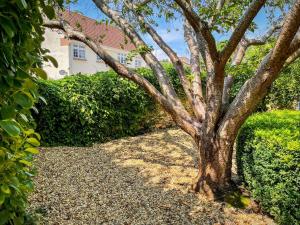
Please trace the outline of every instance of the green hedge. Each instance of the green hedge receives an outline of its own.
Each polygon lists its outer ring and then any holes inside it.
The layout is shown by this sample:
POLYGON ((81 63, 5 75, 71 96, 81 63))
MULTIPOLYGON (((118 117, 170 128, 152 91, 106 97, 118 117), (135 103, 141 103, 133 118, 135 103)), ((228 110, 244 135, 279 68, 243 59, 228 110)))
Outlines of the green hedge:
POLYGON ((101 142, 120 137, 130 135, 134 135, 146 129, 147 125, 144 119, 146 113, 153 108, 153 104, 150 98, 139 88, 134 84, 124 79, 120 79, 114 72, 103 72, 97 74, 88 76, 82 75, 71 76, 57 81, 41 81, 39 84, 39 93, 46 99, 47 105, 41 101, 38 106, 39 114, 34 115, 37 126, 37 130, 41 135, 43 145, 54 146, 59 145, 80 146, 89 145, 95 142, 101 142))
POLYGON ((254 198, 259 201, 263 209, 273 215, 280 224, 299 224, 300 218, 300 125, 300 112, 294 111, 276 111, 272 112, 256 114, 248 119, 244 126, 241 129, 237 141, 237 155, 238 171, 241 176, 249 187, 254 198))
MULTIPOLYGON (((41 101, 37 106, 39 113, 34 115, 37 131, 41 134, 43 146, 57 146, 61 145, 74 146, 85 146, 90 145, 96 142, 104 142, 113 139, 140 134, 150 129, 158 118, 154 118, 161 114, 161 111, 156 113, 157 107, 150 97, 140 88, 132 82, 119 77, 116 73, 111 71, 88 75, 78 74, 59 80, 39 81, 39 92, 46 100, 47 104, 41 101)), ((183 94, 182 93, 179 80, 174 68, 169 64, 163 64, 173 84, 179 95, 183 94)), ((150 69, 144 68, 136 70, 140 75, 145 77, 158 88, 157 81, 150 69)))

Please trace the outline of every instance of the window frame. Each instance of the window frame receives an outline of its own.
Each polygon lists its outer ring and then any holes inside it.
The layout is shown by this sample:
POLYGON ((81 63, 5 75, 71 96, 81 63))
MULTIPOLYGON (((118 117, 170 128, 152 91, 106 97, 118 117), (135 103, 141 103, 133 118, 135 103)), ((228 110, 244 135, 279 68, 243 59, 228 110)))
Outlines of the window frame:
POLYGON ((135 60, 134 64, 135 68, 139 68, 142 67, 142 61, 139 59, 135 59, 135 60))
POLYGON ((80 44, 75 43, 72 45, 73 51, 72 50, 73 59, 80 60, 86 60, 86 51, 85 46, 80 44))
POLYGON ((123 64, 124 66, 127 62, 126 63, 127 54, 125 53, 118 53, 118 59, 119 63, 123 64))

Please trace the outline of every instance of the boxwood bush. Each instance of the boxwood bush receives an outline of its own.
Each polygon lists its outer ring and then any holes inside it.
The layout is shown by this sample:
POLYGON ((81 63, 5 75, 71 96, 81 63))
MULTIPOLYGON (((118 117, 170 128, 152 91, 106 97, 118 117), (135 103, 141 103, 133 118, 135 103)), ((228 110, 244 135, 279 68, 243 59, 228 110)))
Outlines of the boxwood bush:
POLYGON ((238 171, 241 176, 249 187, 254 198, 259 201, 263 209, 273 215, 278 223, 283 224, 299 224, 300 218, 300 125, 300 112, 294 111, 273 111, 275 112, 260 113, 250 117, 240 131, 237 141, 237 155, 238 171))

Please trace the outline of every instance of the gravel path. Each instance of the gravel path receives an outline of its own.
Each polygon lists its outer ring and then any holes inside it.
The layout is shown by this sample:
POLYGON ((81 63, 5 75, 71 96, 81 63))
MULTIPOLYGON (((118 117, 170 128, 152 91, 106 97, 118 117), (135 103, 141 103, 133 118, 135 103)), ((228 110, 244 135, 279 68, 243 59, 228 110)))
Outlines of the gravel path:
POLYGON ((253 213, 248 210, 241 210, 230 208, 221 203, 209 202, 197 195, 188 191, 191 180, 196 174, 195 165, 196 165, 194 148, 191 139, 181 131, 176 129, 172 129, 140 136, 121 139, 87 148, 62 147, 42 149, 36 163, 39 172, 35 180, 36 189, 30 198, 30 210, 37 213, 41 218, 41 224, 48 224, 58 225, 67 224, 82 225, 95 224, 133 224, 214 224, 273 224, 272 220, 265 216, 253 213))

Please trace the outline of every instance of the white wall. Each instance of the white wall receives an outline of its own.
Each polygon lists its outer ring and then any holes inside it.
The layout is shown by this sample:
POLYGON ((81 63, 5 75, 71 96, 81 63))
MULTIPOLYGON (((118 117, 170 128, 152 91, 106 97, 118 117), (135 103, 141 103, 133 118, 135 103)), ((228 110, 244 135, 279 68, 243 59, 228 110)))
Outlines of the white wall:
MULTIPOLYGON (((79 73, 88 74, 93 74, 100 71, 106 71, 111 68, 102 61, 97 60, 96 54, 88 47, 83 43, 77 41, 69 40, 64 39, 64 35, 55 30, 53 30, 46 28, 44 36, 45 40, 42 44, 42 47, 51 50, 48 54, 52 56, 57 60, 58 64, 58 68, 55 68, 50 62, 45 62, 43 68, 47 73, 49 79, 60 79, 66 76, 79 73), (76 44, 85 46, 85 59, 79 59, 73 57, 73 44, 76 44)), ((104 46, 103 47, 110 55, 116 59, 118 59, 118 53, 123 53, 128 54, 129 52, 121 49, 117 49, 104 46)), ((135 59, 139 59, 142 63, 141 67, 146 67, 146 64, 140 56, 136 56, 127 66, 135 69, 135 59)))
MULTIPOLYGON (((70 60, 70 72, 71 74, 75 74, 80 72, 86 74, 93 74, 100 71, 106 71, 110 69, 110 67, 105 64, 102 60, 97 62, 97 58, 95 53, 88 47, 84 44, 80 42, 76 41, 72 41, 71 47, 70 60), (73 57, 73 44, 76 44, 85 46, 85 54, 86 58, 85 60, 79 59, 73 57)), ((120 49, 111 48, 106 46, 102 46, 113 58, 118 59, 118 53, 122 53, 127 54, 130 52, 120 49)), ((126 65, 132 68, 135 68, 135 59, 141 60, 142 64, 142 68, 146 66, 146 64, 140 56, 135 57, 133 61, 126 65)))
POLYGON ((70 75, 70 71, 69 54, 70 54, 69 45, 62 45, 61 41, 64 37, 64 35, 60 32, 59 34, 59 31, 53 30, 46 28, 44 37, 45 39, 42 44, 42 47, 47 49, 51 51, 48 54, 54 57, 58 63, 58 68, 54 67, 51 62, 44 62, 43 69, 47 72, 49 80, 50 79, 58 79, 62 78, 66 75, 70 75), (63 71, 65 71, 65 75, 62 74, 63 71))

